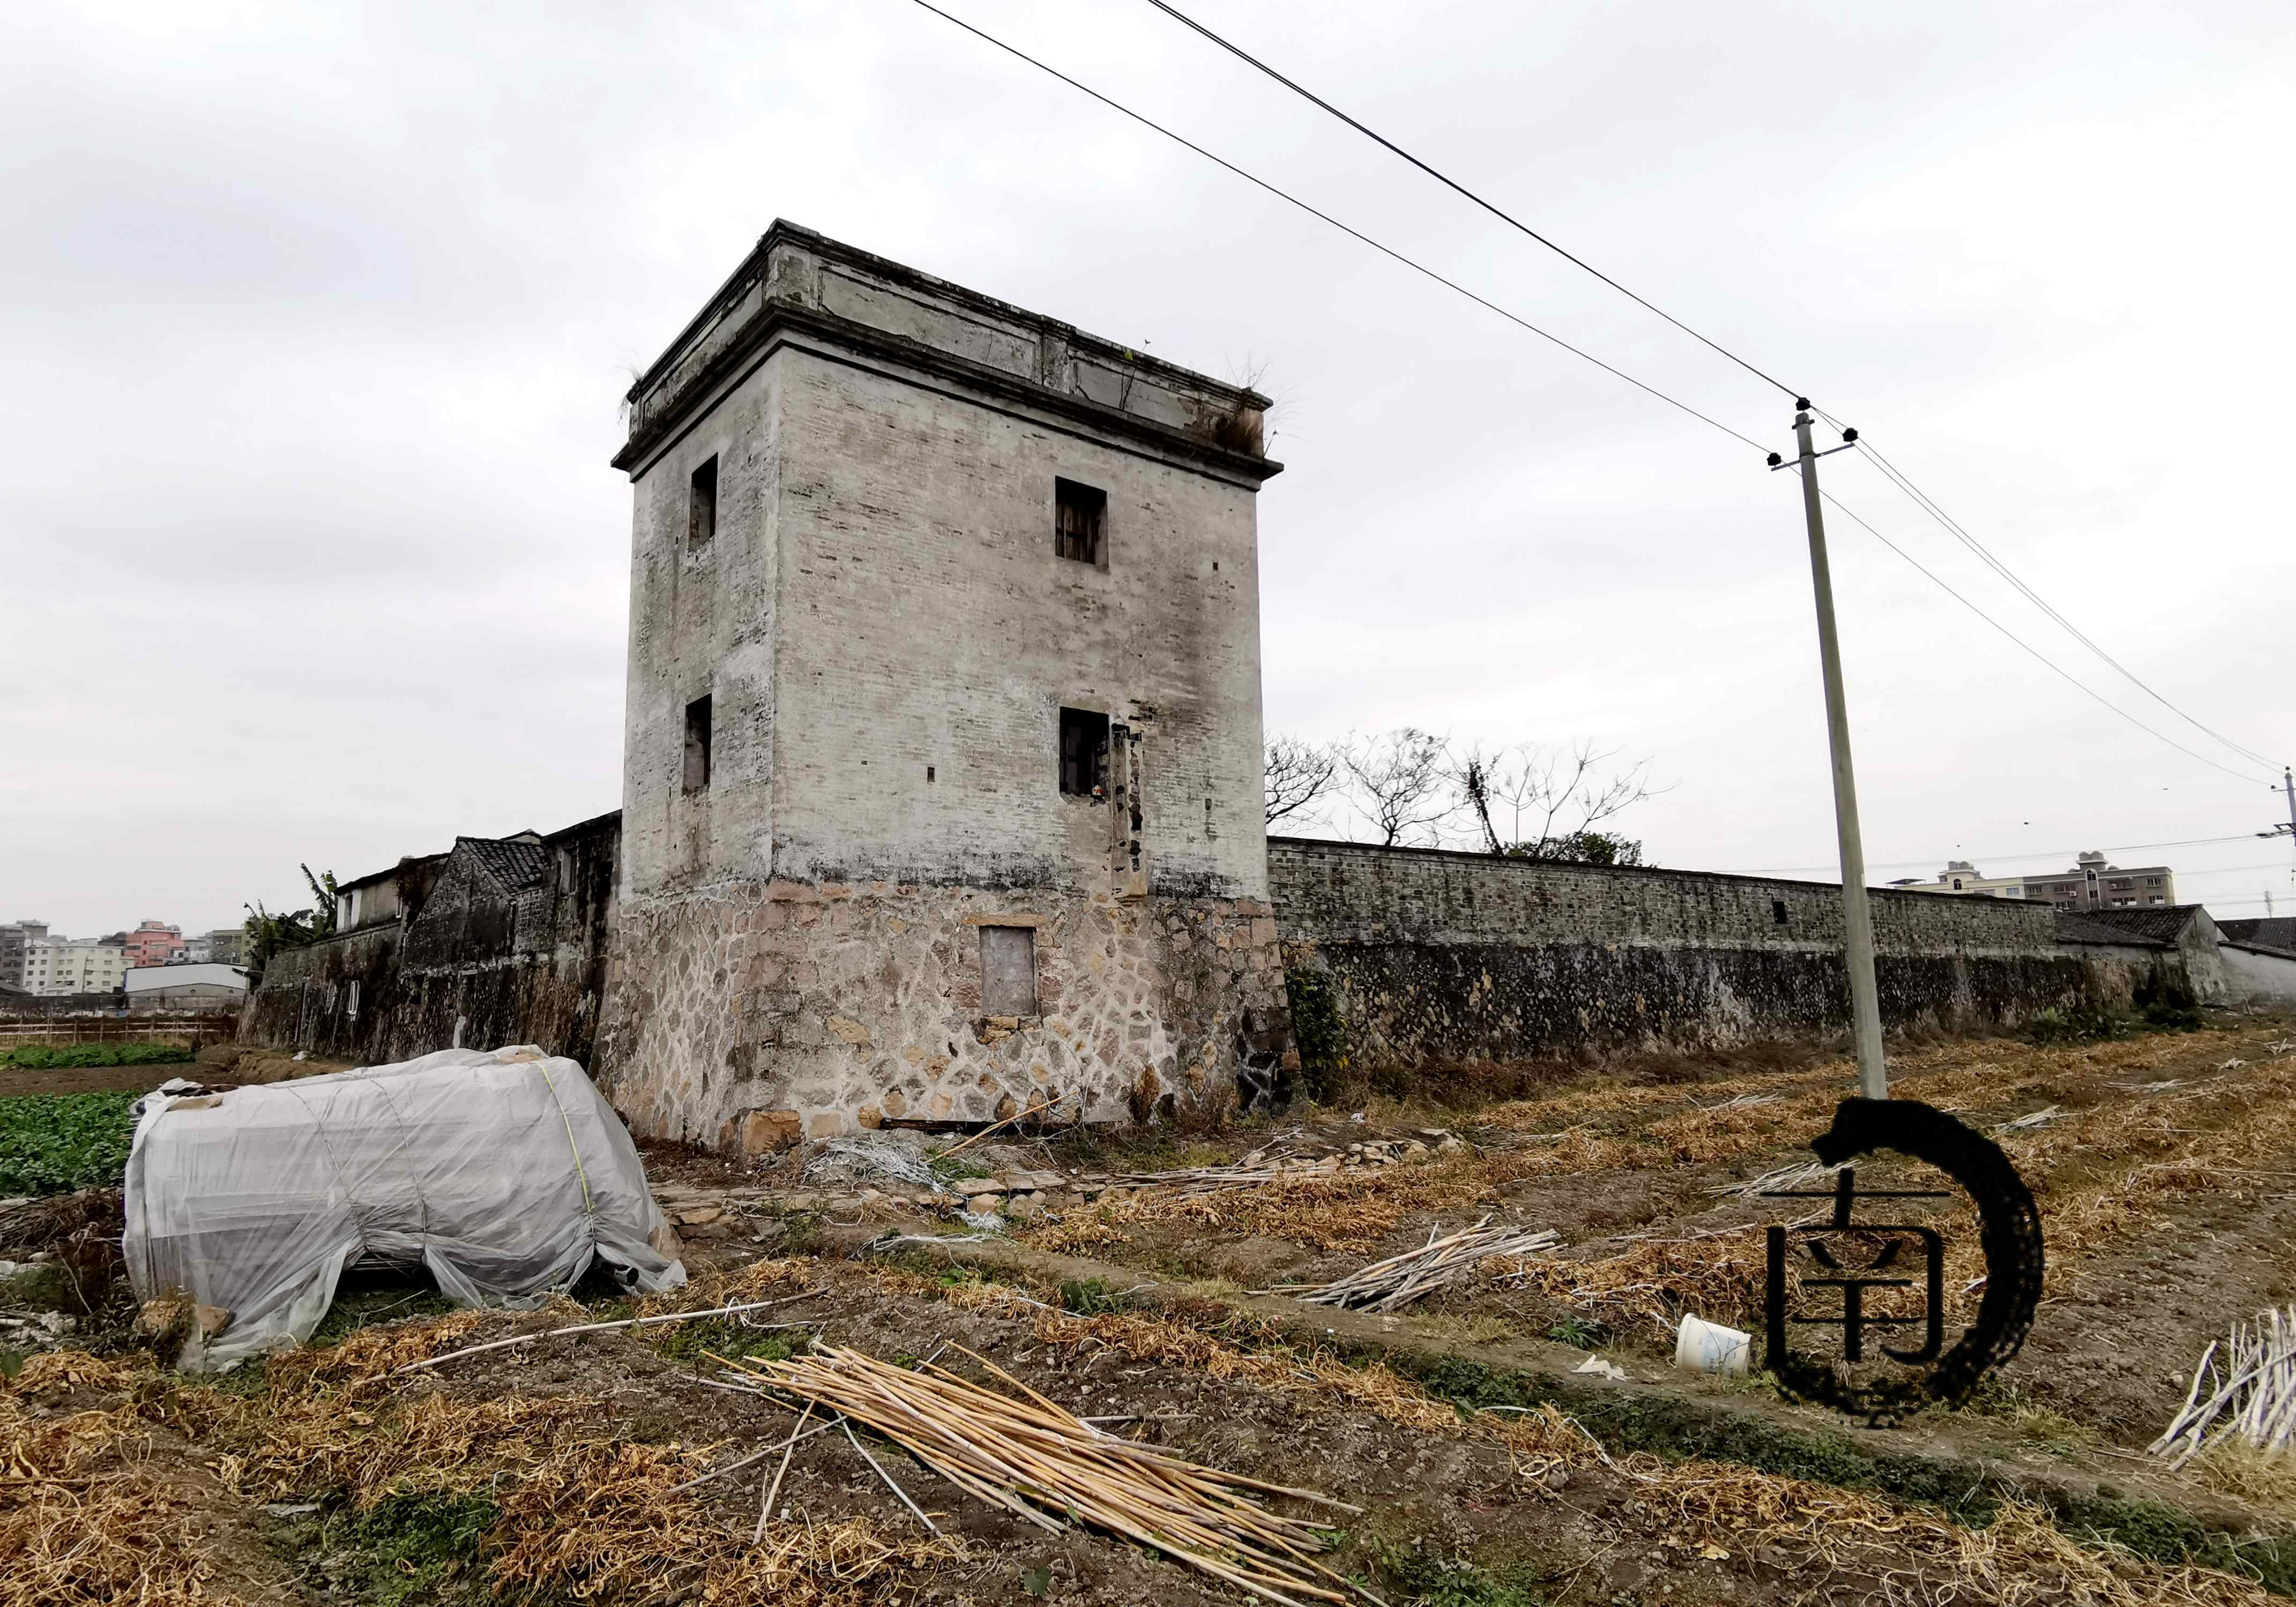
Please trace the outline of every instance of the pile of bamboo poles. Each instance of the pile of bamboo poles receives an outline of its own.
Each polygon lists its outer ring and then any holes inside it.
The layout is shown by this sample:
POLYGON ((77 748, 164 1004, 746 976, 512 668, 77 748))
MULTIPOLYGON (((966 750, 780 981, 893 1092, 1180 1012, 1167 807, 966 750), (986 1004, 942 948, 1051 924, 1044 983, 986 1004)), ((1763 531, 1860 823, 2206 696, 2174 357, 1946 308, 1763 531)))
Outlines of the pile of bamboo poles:
POLYGON ((972 1357, 1026 1399, 989 1390, 930 1363, 915 1371, 891 1366, 850 1348, 835 1348, 783 1361, 744 1360, 734 1365, 761 1382, 873 1430, 971 1495, 1056 1534, 1072 1518, 1141 1544, 1272 1602, 1299 1607, 1300 1597, 1344 1603, 1351 1593, 1374 1603, 1379 1599, 1313 1560, 1331 1544, 1321 1525, 1271 1512, 1256 1496, 1281 1495, 1354 1513, 1362 1510, 1328 1497, 1191 1464, 1160 1449, 1108 1434, 1054 1404, 976 1355, 972 1357))
POLYGON ((2260 1312, 2253 1324, 2235 1324, 2226 1341, 2211 1342, 2202 1355, 2184 1405, 2169 1429, 2148 1448, 2152 1455, 2169 1458, 2173 1472, 2217 1443, 2235 1439, 2263 1451, 2284 1451, 2296 1437, 2296 1308, 2260 1312), (2225 1358, 2220 1369, 2216 1363, 2220 1348, 2225 1358))
POLYGON ((1377 1311, 1394 1311, 1465 1276, 1488 1258, 1530 1254, 1555 1249, 1561 1242, 1555 1231, 1489 1226, 1488 1215, 1469 1228, 1439 1239, 1431 1229, 1428 1244, 1365 1267, 1329 1283, 1308 1287, 1295 1296, 1304 1303, 1377 1311))

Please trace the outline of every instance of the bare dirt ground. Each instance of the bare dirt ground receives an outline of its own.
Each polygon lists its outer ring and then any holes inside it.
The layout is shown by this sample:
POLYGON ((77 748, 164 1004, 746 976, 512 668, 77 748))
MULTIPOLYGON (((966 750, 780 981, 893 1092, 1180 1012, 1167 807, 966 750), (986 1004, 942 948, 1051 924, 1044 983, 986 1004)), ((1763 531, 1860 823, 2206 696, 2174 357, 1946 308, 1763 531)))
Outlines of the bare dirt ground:
POLYGON ((1103 1176, 1417 1142, 1399 1157, 1193 1197, 1171 1188, 1041 1191, 1042 1214, 977 1239, 941 1211, 807 1193, 799 1156, 758 1169, 674 1151, 649 1153, 656 1185, 687 1223, 693 1284, 644 1311, 787 1300, 748 1320, 720 1317, 538 1341, 401 1374, 395 1367, 497 1337, 633 1314, 611 1294, 537 1315, 449 1313, 417 1285, 379 1279, 350 1284, 314 1347, 214 1381, 163 1374, 128 1327, 123 1293, 72 1307, 101 1269, 10 1290, 0 1305, 47 1298, 83 1328, 18 1363, 0 1402, 0 1604, 98 1601, 411 1603, 512 1597, 658 1603, 1054 1601, 1126 1606, 1242 1601, 1241 1592, 1145 1549, 1078 1528, 1048 1535, 965 1494, 871 1436, 861 1441, 940 1529, 930 1533, 840 1432, 805 1441, 760 1535, 757 1517, 778 1446, 799 1415, 783 1402, 727 1390, 720 1360, 849 1345, 898 1365, 931 1356, 996 1388, 988 1363, 1062 1407, 1195 1462, 1348 1501, 1325 1562, 1385 1602, 1463 1604, 1774 1602, 2249 1603, 2296 1590, 2296 1509, 2269 1471, 2211 1465, 2169 1477, 2142 1455, 2177 1406, 2202 1346, 2296 1286, 2296 1034, 2260 1016, 2193 1033, 2051 1047, 2004 1040, 1934 1045, 1895 1056, 1896 1093, 1953 1108, 1980 1127, 2058 1107, 2048 1122, 1998 1136, 2036 1190, 2051 1249, 2047 1298, 2024 1354, 1971 1406, 1876 1430, 1671 1365, 1671 1324, 1684 1311, 1751 1328, 1761 1225, 1781 1208, 1726 1191, 1800 1159, 1850 1080, 1846 1066, 1808 1055, 1543 1070, 1498 1085, 1529 1095, 1464 1109, 1376 1102, 1197 1133, 983 1143, 996 1162, 1103 1176), (1325 1279, 1485 1217, 1559 1232, 1556 1253, 1497 1265, 1399 1316, 1338 1312, 1260 1290, 1325 1279), (1591 1350, 1626 1372, 1616 1382, 1572 1371, 1591 1350))

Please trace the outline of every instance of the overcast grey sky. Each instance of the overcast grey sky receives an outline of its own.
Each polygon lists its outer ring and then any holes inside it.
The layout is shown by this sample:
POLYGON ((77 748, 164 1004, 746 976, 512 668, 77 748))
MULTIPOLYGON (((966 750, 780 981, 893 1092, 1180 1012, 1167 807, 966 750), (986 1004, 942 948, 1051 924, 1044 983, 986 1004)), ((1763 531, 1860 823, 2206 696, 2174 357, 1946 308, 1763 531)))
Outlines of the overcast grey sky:
MULTIPOLYGON (((1670 790, 1624 822, 1669 865, 1819 871, 1833 855, 1824 743, 1798 489, 1743 447, 1427 283, 907 4, 289 7, 170 4, 18 12, 0 77, 0 332, 9 455, 0 503, 0 906, 83 936, 157 917, 200 929, 302 898, 298 860, 350 877, 467 834, 554 828, 618 806, 629 490, 611 469, 619 394, 777 215, 1215 374, 1265 373, 1284 472, 1260 498, 1268 726, 1317 737, 1409 722, 1489 742, 1594 740, 1651 759, 1670 790)), ((2293 753, 2285 379, 2296 358, 2285 158, 2296 145, 2296 13, 2285 5, 1196 4, 1195 12, 1860 428, 1998 555, 2169 700, 2276 762, 2293 753)), ((2038 664, 1859 530, 1838 527, 1833 549, 1870 858, 1879 881, 1973 855, 1988 873, 2055 866, 2070 849, 2236 836, 2285 817, 2266 776, 2093 660, 1849 453, 1827 462, 1828 488, 2089 687, 2242 776, 2226 775, 2137 731, 2038 664)), ((1764 442, 1788 445, 1786 399, 1133 0, 946 0, 961 13, 1764 442)), ((2151 852, 2222 916, 2296 910, 2287 845, 2249 840, 2151 852)))

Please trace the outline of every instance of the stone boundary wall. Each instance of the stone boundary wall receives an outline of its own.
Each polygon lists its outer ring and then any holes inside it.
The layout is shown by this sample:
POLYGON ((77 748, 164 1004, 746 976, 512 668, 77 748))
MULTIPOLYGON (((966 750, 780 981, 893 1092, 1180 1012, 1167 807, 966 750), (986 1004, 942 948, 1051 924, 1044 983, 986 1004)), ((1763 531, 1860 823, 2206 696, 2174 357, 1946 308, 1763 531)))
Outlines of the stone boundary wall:
POLYGON ((387 1063, 450 1047, 530 1043, 591 1066, 604 1004, 614 926, 614 873, 619 842, 619 817, 609 815, 544 838, 548 875, 533 886, 506 892, 480 874, 466 849, 452 855, 409 919, 362 927, 273 955, 242 1020, 237 1041, 361 1064, 387 1063))
MULTIPOLYGON (((1288 966, 1326 977, 1349 1056, 1361 1063, 1408 1065, 1513 1058, 1594 1045, 1708 1045, 1846 1030, 1849 1021, 1840 890, 1833 885, 1696 872, 1549 864, 1443 851, 1271 837, 1268 846, 1271 893, 1288 966)), ((2108 984, 2099 969, 2055 940, 2054 911, 2021 902, 1876 890, 1877 971, 1885 1024, 1957 1029, 2012 1024, 2095 995, 2108 984)))

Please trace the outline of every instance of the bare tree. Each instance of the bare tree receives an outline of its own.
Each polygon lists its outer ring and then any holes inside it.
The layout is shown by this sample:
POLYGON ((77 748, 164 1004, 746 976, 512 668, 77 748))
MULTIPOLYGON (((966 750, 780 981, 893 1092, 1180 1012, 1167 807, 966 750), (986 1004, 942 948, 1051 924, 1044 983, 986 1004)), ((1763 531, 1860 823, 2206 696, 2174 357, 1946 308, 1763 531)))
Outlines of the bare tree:
POLYGON ((1649 784, 1647 759, 1617 771, 1603 768, 1615 755, 1584 741, 1566 751, 1527 743, 1486 754, 1478 744, 1446 756, 1446 778, 1478 825, 1486 852, 1536 858, 1587 858, 1603 863, 1640 863, 1640 845, 1593 828, 1659 791, 1649 784))
POLYGON ((1266 819, 1268 824, 1302 813, 1335 789, 1339 780, 1343 749, 1341 743, 1316 744, 1296 737, 1277 736, 1266 745, 1264 786, 1266 819))
POLYGON ((1446 741, 1415 727, 1406 726, 1357 742, 1351 739, 1342 749, 1341 761, 1357 795, 1349 800, 1380 834, 1382 844, 1393 846, 1410 833, 1425 829, 1432 838, 1442 823, 1456 813, 1459 805, 1448 796, 1450 765, 1446 741))

